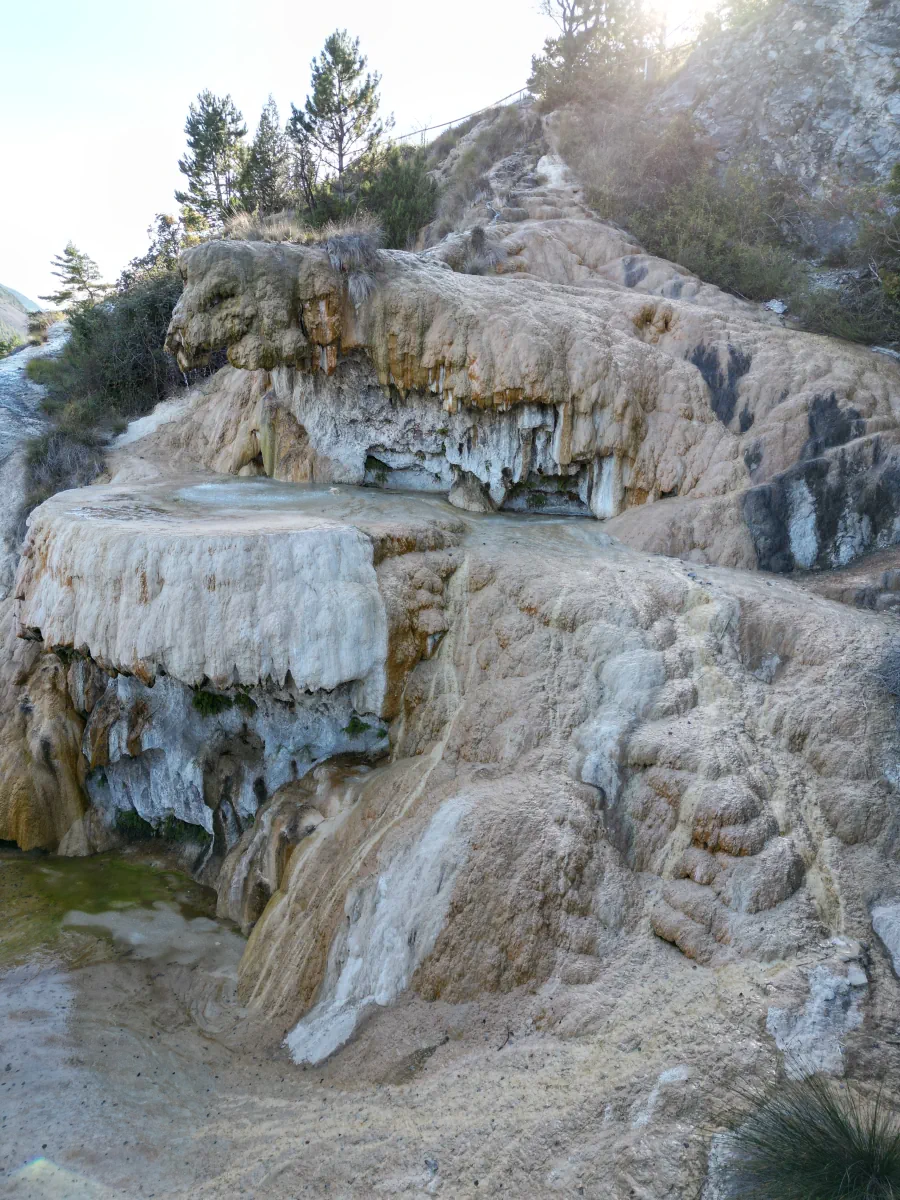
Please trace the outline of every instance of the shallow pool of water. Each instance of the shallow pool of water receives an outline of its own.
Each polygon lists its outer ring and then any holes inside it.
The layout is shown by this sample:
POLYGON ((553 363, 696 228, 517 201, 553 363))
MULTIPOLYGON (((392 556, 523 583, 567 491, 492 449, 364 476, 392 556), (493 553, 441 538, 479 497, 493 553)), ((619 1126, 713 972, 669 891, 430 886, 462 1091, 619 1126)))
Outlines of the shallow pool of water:
POLYGON ((66 859, 1 847, 0 852, 0 1146, 0 1194, 38 1199, 173 1194, 191 1162, 166 1163, 164 1151, 189 1139, 218 1072, 228 1069, 233 1055, 218 1039, 241 1022, 236 996, 237 968, 245 941, 234 929, 215 919, 215 892, 196 884, 174 861, 145 850, 79 859, 66 859))
POLYGON ((56 955, 64 962, 84 952, 84 944, 67 934, 66 915, 75 910, 89 914, 151 908, 159 903, 170 907, 184 919, 215 917, 215 892, 201 886, 168 861, 148 855, 105 854, 87 858, 60 858, 38 853, 25 854, 7 846, 0 849, 0 958, 0 971, 40 956, 56 955))

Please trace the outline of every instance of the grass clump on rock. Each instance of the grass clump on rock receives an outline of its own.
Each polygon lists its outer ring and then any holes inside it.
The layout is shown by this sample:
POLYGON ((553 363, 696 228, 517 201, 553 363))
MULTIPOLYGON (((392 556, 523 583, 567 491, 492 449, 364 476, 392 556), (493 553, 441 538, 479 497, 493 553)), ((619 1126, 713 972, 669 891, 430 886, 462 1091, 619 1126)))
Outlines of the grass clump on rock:
POLYGON ((258 705, 248 693, 244 690, 238 690, 234 698, 234 703, 248 716, 252 715, 257 709, 258 705))
POLYGON ((206 829, 201 826, 184 821, 169 813, 165 817, 156 830, 155 836, 167 842, 181 844, 199 844, 205 846, 211 842, 212 838, 206 829))
POLYGON ((193 693, 192 702, 193 706, 202 716, 207 717, 219 715, 232 707, 234 703, 233 697, 198 688, 193 693))
POLYGON ((24 516, 47 498, 61 490, 86 486, 104 471, 105 463, 101 439, 90 430, 73 430, 64 425, 30 439, 26 448, 27 491, 22 520, 24 527, 24 516))
POLYGON ((348 723, 343 729, 344 733, 351 737, 356 737, 361 736, 370 730, 371 726, 367 723, 363 721, 354 713, 348 723))
POLYGON ((819 1075, 784 1084, 730 1137, 732 1158, 725 1195, 746 1200, 893 1200, 900 1197, 900 1119, 879 1092, 873 1099, 862 1097, 846 1084, 838 1085, 819 1075))

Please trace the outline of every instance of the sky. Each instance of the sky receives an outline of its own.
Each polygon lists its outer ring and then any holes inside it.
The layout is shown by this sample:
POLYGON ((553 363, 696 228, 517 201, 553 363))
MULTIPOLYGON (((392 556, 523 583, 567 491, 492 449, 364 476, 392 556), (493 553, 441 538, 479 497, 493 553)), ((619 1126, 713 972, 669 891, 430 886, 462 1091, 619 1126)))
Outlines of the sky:
POLYGON ((370 68, 381 73, 382 112, 396 116, 395 134, 465 116, 525 86, 532 57, 553 29, 536 0, 455 0, 437 5, 417 0, 344 0, 313 4, 299 0, 43 0, 37 6, 5 4, 0 52, 0 148, 0 282, 36 300, 56 287, 50 263, 70 239, 97 261, 105 278, 113 281, 125 264, 148 247, 147 229, 156 213, 176 211, 173 192, 184 183, 176 164, 185 147, 183 128, 189 105, 199 91, 230 92, 252 132, 267 96, 273 94, 284 121, 292 102, 301 106, 309 88, 309 63, 336 25, 359 37, 370 68))
POLYGON ((97 261, 105 277, 113 280, 128 260, 147 249, 146 229, 157 212, 175 212, 174 190, 185 183, 176 164, 185 147, 183 129, 188 107, 199 91, 230 92, 252 131, 270 91, 284 119, 308 94, 310 60, 336 25, 359 37, 370 68, 382 74, 382 112, 395 114, 395 134, 468 114, 525 85, 532 57, 551 28, 535 0, 457 0, 440 6, 417 0, 335 0, 331 3, 271 0, 43 0, 39 5, 5 5, 0 52, 0 155, 5 183, 0 188, 0 282, 36 299, 54 288, 50 259, 71 239, 97 261))

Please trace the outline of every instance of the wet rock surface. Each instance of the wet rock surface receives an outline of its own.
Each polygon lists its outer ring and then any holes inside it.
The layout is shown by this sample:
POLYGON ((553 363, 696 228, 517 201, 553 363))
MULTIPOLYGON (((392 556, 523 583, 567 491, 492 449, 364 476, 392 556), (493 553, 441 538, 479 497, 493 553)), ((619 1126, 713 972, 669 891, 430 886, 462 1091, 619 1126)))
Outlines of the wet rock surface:
POLYGON ((41 433, 47 422, 39 407, 46 389, 28 379, 26 369, 28 362, 37 357, 53 356, 59 353, 68 335, 67 325, 58 323, 50 327, 47 345, 25 347, 14 354, 0 360, 0 598, 8 595, 16 569, 21 531, 20 511, 25 494, 24 442, 41 433))

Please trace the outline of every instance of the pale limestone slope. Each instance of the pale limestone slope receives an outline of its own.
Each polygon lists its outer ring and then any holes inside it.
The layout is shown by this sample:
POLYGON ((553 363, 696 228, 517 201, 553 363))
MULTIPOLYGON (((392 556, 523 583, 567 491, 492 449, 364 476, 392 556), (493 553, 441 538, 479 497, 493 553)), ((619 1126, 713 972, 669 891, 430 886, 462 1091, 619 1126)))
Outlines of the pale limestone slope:
POLYGON ((790 549, 841 554, 893 533, 890 489, 881 525, 861 526, 868 508, 831 506, 832 541, 820 540, 809 470, 828 475, 847 445, 879 470, 896 424, 897 368, 865 351, 795 334, 718 292, 666 297, 679 269, 649 262, 640 280, 624 236, 544 197, 532 216, 490 236, 522 239, 496 278, 454 272, 437 253, 383 255, 372 294, 356 308, 328 250, 217 242, 186 255, 187 287, 170 335, 186 364, 225 344, 235 365, 129 432, 115 453, 116 483, 58 496, 34 512, 16 586, 19 628, 30 637, 1 667, 8 769, 0 778, 0 836, 76 854, 107 846, 119 813, 186 821, 207 835, 191 866, 219 891, 219 911, 253 932, 242 962, 234 1043, 272 1055, 286 1033, 292 1054, 346 1091, 297 1162, 295 1113, 235 1114, 236 1155, 203 1195, 260 1187, 256 1164, 279 1148, 265 1185, 273 1194, 418 1190, 628 1198, 698 1194, 712 1128, 734 1118, 736 1083, 811 1062, 830 1072, 900 1079, 893 1039, 898 985, 871 918, 896 903, 900 781, 895 710, 876 669, 895 642, 894 619, 823 600, 786 580, 637 553, 607 535, 632 520, 635 537, 744 565, 759 561, 761 539, 745 518, 746 497, 785 488, 790 549), (457 511, 431 490, 487 509, 544 496, 544 508, 614 517, 611 522, 457 511), (371 1109, 360 1095, 368 1080, 387 1085, 371 1109), (414 496, 379 489, 386 482, 419 489, 414 496))

